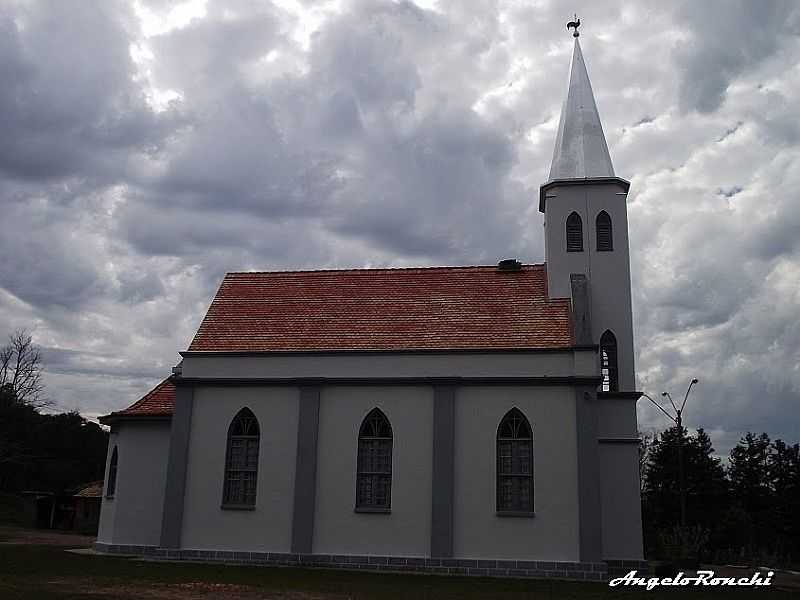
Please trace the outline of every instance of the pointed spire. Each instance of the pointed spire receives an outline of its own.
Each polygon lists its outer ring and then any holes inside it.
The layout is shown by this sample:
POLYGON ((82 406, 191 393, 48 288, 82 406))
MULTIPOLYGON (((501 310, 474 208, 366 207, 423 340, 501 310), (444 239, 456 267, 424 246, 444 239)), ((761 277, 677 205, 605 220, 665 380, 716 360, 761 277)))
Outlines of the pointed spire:
POLYGON ((580 179, 598 177, 614 177, 613 167, 604 135, 578 38, 576 34, 567 97, 562 108, 549 179, 580 179))

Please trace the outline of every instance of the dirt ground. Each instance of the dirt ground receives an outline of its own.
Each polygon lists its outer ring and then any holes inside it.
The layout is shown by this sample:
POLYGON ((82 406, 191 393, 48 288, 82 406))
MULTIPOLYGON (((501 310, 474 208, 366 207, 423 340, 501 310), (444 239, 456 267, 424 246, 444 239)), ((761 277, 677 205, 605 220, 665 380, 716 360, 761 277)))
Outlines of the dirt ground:
POLYGON ((51 585, 56 586, 65 593, 78 596, 85 595, 94 598, 98 596, 113 598, 117 600, 215 600, 219 599, 230 600, 347 600, 352 597, 346 594, 324 593, 316 593, 301 591, 266 591, 255 586, 199 582, 159 584, 150 583, 146 584, 128 583, 124 587, 117 584, 108 584, 104 585, 92 580, 69 579, 48 581, 51 585))
POLYGON ((52 530, 26 529, 14 526, 0 525, 0 544, 60 546, 67 548, 91 547, 96 537, 67 532, 52 530))

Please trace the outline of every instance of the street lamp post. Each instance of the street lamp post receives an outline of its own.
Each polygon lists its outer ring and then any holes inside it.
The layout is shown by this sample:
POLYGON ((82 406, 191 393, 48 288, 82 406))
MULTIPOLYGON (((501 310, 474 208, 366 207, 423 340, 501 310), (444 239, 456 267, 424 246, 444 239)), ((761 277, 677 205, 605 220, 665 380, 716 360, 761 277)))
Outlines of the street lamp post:
POLYGON ((675 413, 674 416, 669 413, 658 403, 646 394, 642 394, 672 421, 676 424, 678 432, 678 466, 679 488, 680 510, 680 523, 683 528, 686 524, 686 496, 683 451, 683 433, 682 414, 692 387, 700 381, 696 378, 693 378, 688 387, 683 401, 679 409, 668 392, 662 392, 662 397, 667 397, 675 413))

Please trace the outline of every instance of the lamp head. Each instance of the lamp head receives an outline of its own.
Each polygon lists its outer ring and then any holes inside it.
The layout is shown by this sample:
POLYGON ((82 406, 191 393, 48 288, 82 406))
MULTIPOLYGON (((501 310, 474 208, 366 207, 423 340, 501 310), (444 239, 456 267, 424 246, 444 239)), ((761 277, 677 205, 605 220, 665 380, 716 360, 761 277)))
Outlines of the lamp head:
POLYGON ((692 384, 696 384, 700 382, 699 381, 697 378, 693 378, 691 382, 692 384))
POLYGON ((662 392, 661 396, 662 395, 664 397, 668 396, 668 393, 666 392, 662 392))

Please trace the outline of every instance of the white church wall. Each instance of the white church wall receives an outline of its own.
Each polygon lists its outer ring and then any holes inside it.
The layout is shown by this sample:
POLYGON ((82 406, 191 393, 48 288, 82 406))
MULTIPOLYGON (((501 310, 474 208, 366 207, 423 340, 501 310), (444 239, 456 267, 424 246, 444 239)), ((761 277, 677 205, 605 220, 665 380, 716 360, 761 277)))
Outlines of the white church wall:
POLYGON ((548 289, 551 297, 570 297, 570 273, 584 273, 590 280, 591 314, 595 344, 606 329, 612 329, 618 342, 620 389, 630 391, 635 390, 629 251, 626 201, 622 185, 605 184, 601 185, 572 185, 556 186, 546 192, 555 196, 546 200, 546 234, 548 289), (580 215, 583 223, 584 252, 566 252, 566 219, 573 210, 580 215), (613 251, 600 253, 596 249, 595 219, 604 209, 612 219, 613 251))
POLYGON ((107 543, 133 545, 159 546, 169 444, 170 421, 158 421, 123 422, 116 426, 117 432, 113 437, 114 445, 109 445, 109 456, 115 444, 118 451, 117 481, 114 499, 104 498, 101 514, 101 521, 98 541, 107 543))
MULTIPOLYGON (((639 479, 638 444, 616 442, 599 443, 600 491, 601 495, 603 542, 603 557, 607 559, 642 559, 642 530, 639 479)), ((635 400, 622 398, 602 398, 597 401, 597 434, 599 439, 614 440, 634 439, 638 437, 635 400)))
POLYGON ((326 386, 321 391, 319 424, 316 505, 313 544, 314 553, 369 555, 428 556, 430 547, 431 493, 433 428, 433 389, 428 386, 326 386), (355 503, 358 431, 364 418, 375 406, 383 411, 391 423, 393 433, 391 514, 354 513, 355 503))
POLYGON ((108 483, 108 474, 111 457, 114 447, 118 444, 119 436, 116 429, 114 432, 110 433, 105 466, 105 480, 102 499, 97 541, 103 543, 113 543, 113 529, 116 507, 114 499, 106 498, 106 487, 108 483))
POLYGON ((570 376, 573 371, 572 352, 548 352, 437 353, 405 354, 356 354, 267 356, 247 355, 208 355, 184 353, 182 376, 189 378, 275 378, 321 377, 342 378, 453 377, 570 376))
POLYGON ((641 513, 638 471, 638 444, 626 444, 601 443, 599 450, 599 460, 601 472, 600 484, 602 515, 603 559, 643 559, 641 513))
POLYGON ((602 438, 634 438, 638 436, 636 408, 636 400, 625 398, 603 398, 598 400, 597 408, 597 437, 602 438))
POLYGON ((455 405, 454 555, 458 558, 496 558, 575 561, 579 559, 576 421, 574 391, 565 387, 469 387, 458 388, 455 405), (534 443, 534 517, 501 517, 496 515, 496 434, 501 419, 513 406, 522 411, 532 424, 534 443))
POLYGON ((228 387, 198 386, 194 393, 181 546, 188 549, 242 550, 255 551, 290 552, 299 393, 298 388, 282 387, 228 387), (228 428, 235 415, 244 407, 248 407, 258 419, 260 431, 257 495, 254 511, 221 509, 228 428))

